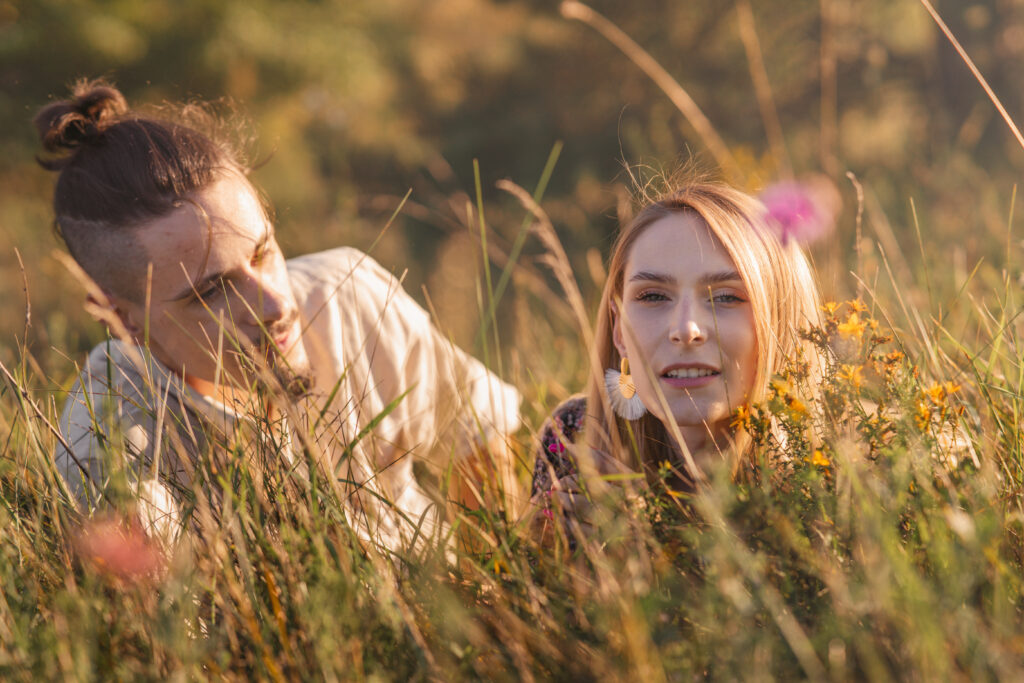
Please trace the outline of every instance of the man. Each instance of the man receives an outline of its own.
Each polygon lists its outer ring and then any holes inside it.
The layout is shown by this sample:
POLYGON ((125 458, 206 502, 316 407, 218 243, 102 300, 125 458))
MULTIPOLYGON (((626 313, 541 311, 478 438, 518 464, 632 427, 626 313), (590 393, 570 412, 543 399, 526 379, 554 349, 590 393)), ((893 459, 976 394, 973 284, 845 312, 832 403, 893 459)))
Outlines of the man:
MULTIPOLYGON (((47 151, 65 154, 42 164, 60 172, 54 201, 57 225, 74 259, 95 284, 89 301, 117 338, 93 349, 64 407, 57 463, 75 495, 91 505, 115 492, 118 472, 125 473, 144 525, 156 535, 173 541, 188 517, 195 517, 197 476, 200 461, 214 453, 244 452, 278 454, 300 469, 299 451, 311 453, 353 492, 348 517, 362 536, 394 550, 438 527, 434 500, 425 492, 422 476, 445 479, 452 461, 479 451, 482 444, 516 429, 519 394, 441 336, 427 316, 388 272, 358 250, 342 248, 285 261, 267 212, 232 149, 191 123, 148 117, 129 110, 119 91, 101 82, 81 82, 70 100, 48 105, 35 118, 47 151)), ((488 471, 478 465, 455 468, 456 473, 488 471)))

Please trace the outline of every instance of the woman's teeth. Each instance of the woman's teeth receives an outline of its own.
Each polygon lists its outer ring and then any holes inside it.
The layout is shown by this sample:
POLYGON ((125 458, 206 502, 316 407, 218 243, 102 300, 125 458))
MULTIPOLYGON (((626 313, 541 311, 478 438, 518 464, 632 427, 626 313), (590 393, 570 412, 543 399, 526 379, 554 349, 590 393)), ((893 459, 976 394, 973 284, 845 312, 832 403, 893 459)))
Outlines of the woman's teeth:
POLYGON ((705 368, 681 368, 668 371, 664 376, 671 378, 696 378, 709 376, 718 374, 717 371, 705 368))

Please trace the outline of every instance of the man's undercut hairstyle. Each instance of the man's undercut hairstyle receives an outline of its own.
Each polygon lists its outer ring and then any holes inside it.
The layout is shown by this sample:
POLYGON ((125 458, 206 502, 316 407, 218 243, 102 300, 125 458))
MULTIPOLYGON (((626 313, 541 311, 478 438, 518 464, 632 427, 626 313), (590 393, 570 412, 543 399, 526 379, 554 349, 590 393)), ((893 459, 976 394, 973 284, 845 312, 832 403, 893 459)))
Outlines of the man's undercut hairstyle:
POLYGON ((38 161, 45 168, 59 173, 54 196, 55 228, 75 260, 100 286, 121 297, 138 303, 144 300, 148 256, 137 238, 136 229, 173 212, 186 197, 215 183, 220 173, 230 169, 243 170, 236 147, 215 133, 222 123, 204 107, 191 104, 177 110, 157 109, 147 115, 129 108, 120 90, 102 80, 81 80, 72 87, 72 98, 47 105, 33 119, 49 157, 38 161))

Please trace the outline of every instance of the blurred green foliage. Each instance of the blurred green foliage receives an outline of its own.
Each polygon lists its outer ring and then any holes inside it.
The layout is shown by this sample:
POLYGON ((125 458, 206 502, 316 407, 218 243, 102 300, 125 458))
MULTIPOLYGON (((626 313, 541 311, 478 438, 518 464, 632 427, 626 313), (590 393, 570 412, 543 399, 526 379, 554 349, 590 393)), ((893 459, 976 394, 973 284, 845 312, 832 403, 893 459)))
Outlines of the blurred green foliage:
MULTIPOLYGON (((15 247, 24 259, 33 316, 28 338, 45 369, 65 379, 67 362, 47 351, 52 346, 74 357, 103 334, 80 310, 81 292, 54 259, 49 207, 52 179, 33 162, 40 147, 29 120, 40 105, 67 94, 67 84, 82 76, 108 75, 134 103, 227 98, 248 117, 261 165, 254 176, 276 205, 284 248, 289 255, 344 244, 367 248, 408 189, 413 193, 398 220, 376 247, 375 256, 397 272, 409 268, 406 285, 421 301, 424 284, 440 319, 458 341, 471 347, 480 317, 476 281, 480 250, 466 213, 473 194, 472 159, 479 159, 492 245, 506 252, 521 223, 521 210, 493 184, 506 176, 532 190, 555 141, 565 144, 544 202, 579 272, 600 275, 593 266, 608 247, 623 201, 633 189, 624 163, 670 167, 694 154, 710 160, 690 125, 639 69, 589 27, 562 17, 555 2, 496 0, 306 0, 153 0, 148 2, 65 0, 1 0, 0 5, 0 279, 0 318, 6 347, 23 334, 25 302, 15 247)), ((885 254, 899 271, 935 266, 966 276, 978 259, 1006 263, 1010 197, 1024 157, 983 92, 915 0, 754 1, 754 22, 794 172, 827 172, 844 193, 844 214, 835 241, 814 253, 827 291, 848 292, 854 248, 855 193, 844 173, 852 170, 866 187, 865 238, 911 255, 885 254), (921 264, 908 200, 914 198, 929 263, 921 264)), ((785 166, 769 150, 734 3, 718 0, 617 2, 601 0, 592 4, 652 54, 698 102, 737 158, 744 176, 731 179, 752 190, 778 177, 785 166)), ((1016 67, 1024 50, 1024 7, 1004 0, 936 3, 1013 115, 1023 110, 1024 73, 1016 67)), ((592 278, 580 277, 585 293, 594 294, 592 278)))
MULTIPOLYGON (((55 444, 38 416, 54 421, 74 364, 104 333, 82 310, 83 292, 52 254, 51 177, 37 166, 33 113, 79 77, 109 76, 134 103, 227 98, 249 117, 260 165, 254 176, 276 206, 283 246, 289 255, 344 244, 369 249, 436 311, 444 328, 476 354, 483 284, 472 165, 478 158, 492 269, 503 268, 524 211, 494 184, 506 176, 532 191, 555 143, 565 143, 543 202, 592 305, 602 277, 601 259, 635 188, 624 164, 671 168, 694 153, 708 161, 703 142, 667 98, 636 66, 588 26, 563 18, 551 0, 0 0, 0 358, 17 371, 0 392, 7 457, 0 459, 0 598, 0 670, 12 677, 166 676, 243 678, 424 675, 429 670, 455 678, 651 679, 661 674, 824 678, 823 665, 833 678, 1016 679, 1021 659, 1022 381, 1018 298, 1023 260, 1013 204, 1024 152, 917 0, 751 0, 756 32, 785 140, 785 154, 772 154, 739 24, 739 0, 599 0, 591 4, 651 53, 700 105, 739 162, 733 182, 752 190, 785 174, 825 173, 840 189, 845 203, 836 234, 812 252, 827 297, 842 301, 858 289, 904 351, 914 381, 878 422, 853 397, 845 403, 860 419, 824 419, 827 447, 789 459, 783 486, 736 485, 721 476, 708 491, 703 523, 673 519, 665 498, 653 498, 644 519, 613 514, 607 538, 585 569, 533 547, 520 528, 476 519, 502 549, 466 560, 458 573, 414 560, 396 584, 347 534, 341 500, 281 502, 281 523, 265 526, 246 486, 233 492, 237 514, 208 538, 211 549, 157 590, 145 583, 113 590, 101 571, 68 568, 79 516, 58 494, 50 457, 55 444), (930 391, 962 384, 961 440, 940 429, 917 441, 947 395, 930 391), (858 206, 850 171, 864 187, 863 240, 856 243, 858 206), (977 456, 947 470, 949 452, 967 441, 977 456), (196 639, 202 609, 216 616, 218 627, 196 639), (395 224, 376 240, 409 188, 412 192, 395 224), (892 424, 896 446, 878 441, 892 424)), ((556 400, 581 387, 587 359, 569 311, 541 262, 545 249, 529 238, 513 284, 499 308, 504 373, 524 391, 527 426, 538 424, 556 400)), ((938 0, 936 5, 1014 117, 1024 112, 1024 4, 1010 0, 938 0)))

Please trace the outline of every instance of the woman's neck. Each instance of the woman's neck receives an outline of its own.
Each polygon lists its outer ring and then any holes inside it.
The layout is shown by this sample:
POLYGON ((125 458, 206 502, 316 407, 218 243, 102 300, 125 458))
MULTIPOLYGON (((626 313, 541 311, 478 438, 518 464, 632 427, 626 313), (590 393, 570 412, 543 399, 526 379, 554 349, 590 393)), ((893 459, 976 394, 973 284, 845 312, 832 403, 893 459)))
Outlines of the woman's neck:
MULTIPOLYGON (((729 438, 726 430, 714 430, 705 424, 696 426, 678 426, 678 433, 695 464, 703 469, 706 463, 722 453, 728 446, 729 438)), ((684 460, 683 449, 677 442, 676 446, 684 460)), ((670 436, 677 438, 675 433, 670 432, 670 436)))

